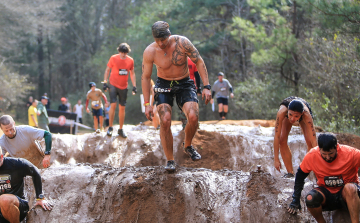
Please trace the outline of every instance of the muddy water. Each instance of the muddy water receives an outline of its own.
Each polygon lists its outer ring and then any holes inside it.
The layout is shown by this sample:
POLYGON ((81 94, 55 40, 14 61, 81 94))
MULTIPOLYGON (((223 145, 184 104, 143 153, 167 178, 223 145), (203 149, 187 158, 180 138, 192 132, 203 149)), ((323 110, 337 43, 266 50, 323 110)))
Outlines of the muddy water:
MULTIPOLYGON (((177 171, 172 174, 166 173, 162 166, 167 162, 159 140, 159 131, 147 126, 124 126, 129 138, 125 139, 116 136, 108 137, 106 133, 96 134, 95 133, 78 136, 54 134, 53 139, 52 165, 50 169, 42 170, 43 186, 46 196, 52 199, 55 204, 54 211, 46 212, 38 208, 31 211, 26 222, 314 222, 302 201, 302 213, 293 216, 286 213, 285 208, 290 202, 295 179, 281 179, 282 173, 274 171, 272 144, 274 127, 251 127, 232 125, 211 125, 201 124, 193 144, 203 157, 202 161, 192 162, 182 151, 183 133, 180 125, 172 126, 175 160, 178 165, 177 171), (256 170, 260 163, 261 171, 256 170)), ((289 137, 289 145, 293 154, 294 169, 297 168, 307 149, 299 127, 293 127, 289 137)), ((330 212, 326 214, 327 222, 346 222, 348 217, 344 212, 336 213, 330 212)), ((314 187, 314 179, 307 179, 302 196, 314 187)), ((27 190, 30 204, 33 200, 34 190, 28 179, 27 190)))

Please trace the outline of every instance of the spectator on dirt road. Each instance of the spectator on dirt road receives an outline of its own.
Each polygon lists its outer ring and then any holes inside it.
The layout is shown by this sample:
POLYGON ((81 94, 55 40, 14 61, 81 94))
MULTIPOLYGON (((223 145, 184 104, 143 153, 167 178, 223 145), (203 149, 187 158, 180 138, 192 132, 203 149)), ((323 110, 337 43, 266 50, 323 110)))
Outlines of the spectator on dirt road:
POLYGON ((312 170, 317 178, 317 187, 311 190, 306 196, 306 205, 309 211, 316 221, 322 223, 326 223, 321 211, 330 211, 343 208, 347 208, 349 212, 352 223, 359 222, 360 187, 359 185, 358 170, 360 166, 360 150, 346 145, 338 144, 335 135, 331 133, 323 133, 318 136, 318 146, 312 149, 306 154, 297 171, 295 179, 294 192, 292 196, 293 200, 288 208, 289 213, 295 214, 298 209, 301 209, 300 200, 302 190, 304 185, 304 180, 312 170))
POLYGON ((153 24, 152 29, 152 34, 155 41, 146 48, 143 54, 143 61, 142 88, 144 97, 145 113, 148 120, 152 121, 154 116, 153 107, 150 103, 151 76, 154 63, 157 69, 157 79, 154 87, 158 113, 160 118, 160 138, 167 160, 166 170, 170 172, 175 171, 176 167, 173 154, 173 138, 171 130, 171 116, 174 97, 176 97, 176 102, 179 108, 184 111, 188 121, 185 130, 185 135, 184 150, 191 158, 194 161, 200 160, 201 156, 191 144, 198 127, 199 109, 196 89, 193 81, 189 77, 189 71, 187 63, 188 56, 196 65, 205 86, 202 95, 207 105, 211 98, 211 89, 205 64, 202 58, 197 50, 194 46, 186 37, 178 35, 171 35, 168 22, 158 21, 153 24))
POLYGON ((3 152, 7 152, 11 157, 27 159, 29 161, 39 168, 41 168, 41 163, 44 168, 49 167, 51 155, 52 136, 50 132, 45 130, 40 129, 25 125, 15 126, 15 122, 11 116, 7 115, 0 116, 0 127, 4 134, 0 138, 0 146, 3 152), (44 138, 45 140, 45 152, 41 147, 38 141, 44 138))
POLYGON ((38 113, 37 109, 38 101, 36 100, 35 99, 30 107, 29 106, 28 113, 28 120, 29 126, 36 127, 37 129, 38 125, 38 113))
POLYGON ((0 148, 1 155, 0 158, 0 164, 1 186, 2 189, 0 193, 0 222, 19 222, 23 220, 26 216, 29 210, 29 206, 28 201, 25 200, 24 187, 24 177, 28 176, 32 176, 33 184, 35 189, 36 197, 36 201, 35 206, 39 205, 45 210, 52 210, 52 203, 46 200, 43 194, 42 189, 42 182, 40 174, 38 169, 32 164, 28 161, 21 158, 17 159, 17 158, 4 157, 0 148))
POLYGON ((81 103, 81 100, 78 100, 77 104, 73 107, 73 112, 77 114, 77 122, 82 123, 80 124, 84 123, 82 122, 83 106, 81 103))
POLYGON ((33 97, 31 96, 29 96, 28 101, 26 104, 27 108, 28 108, 32 105, 33 101, 33 97))
POLYGON ((275 126, 275 133, 273 145, 274 149, 274 166, 280 173, 281 165, 279 158, 279 146, 280 148, 280 152, 287 171, 287 173, 283 176, 287 178, 294 177, 292 162, 292 155, 289 147, 287 143, 288 139, 288 136, 293 124, 299 124, 303 132, 308 149, 309 152, 312 147, 317 146, 316 138, 316 134, 313 122, 312 112, 310 106, 304 99, 293 96, 290 96, 282 101, 279 109, 277 113, 276 121, 275 126))
POLYGON ((87 113, 91 112, 90 111, 88 107, 89 101, 90 100, 92 101, 91 104, 94 122, 94 128, 96 131, 96 133, 100 133, 101 130, 103 130, 103 105, 101 99, 102 98, 104 99, 105 103, 107 103, 107 99, 105 95, 100 89, 96 88, 96 84, 94 82, 90 82, 89 85, 90 89, 87 93, 87 96, 86 105, 85 105, 87 113), (98 126, 99 121, 100 122, 100 126, 98 126))
POLYGON ((215 81, 213 87, 211 103, 212 104, 214 103, 213 98, 216 97, 218 105, 218 110, 220 118, 220 120, 225 120, 228 112, 228 105, 229 91, 230 93, 230 97, 232 98, 234 97, 233 90, 232 86, 228 80, 223 78, 224 77, 224 73, 223 72, 219 72, 217 76, 218 76, 218 80, 215 81))
POLYGON ((48 98, 48 101, 46 105, 45 104, 46 109, 50 109, 50 106, 51 102, 47 94, 48 93, 45 93, 42 95, 48 98))
POLYGON ((42 96, 41 99, 41 103, 38 103, 37 109, 38 113, 38 127, 47 131, 50 132, 48 125, 50 123, 47 111, 45 106, 46 106, 48 99, 46 96, 42 96))
POLYGON ((128 79, 129 73, 133 87, 132 92, 133 96, 137 93, 136 82, 136 78, 134 68, 134 62, 133 58, 127 55, 131 52, 130 46, 126 43, 121 43, 116 50, 120 53, 111 56, 108 62, 107 67, 104 74, 104 85, 103 89, 106 91, 107 87, 109 90, 110 100, 109 123, 109 127, 107 133, 108 136, 111 136, 113 131, 113 124, 117 102, 117 97, 119 102, 119 126, 118 133, 121 137, 126 138, 127 136, 122 128, 124 123, 125 117, 125 109, 127 97, 128 87, 128 79), (108 85, 107 82, 110 70, 111 72, 108 85))
POLYGON ((67 105, 67 99, 64 97, 61 98, 61 103, 58 107, 59 112, 60 111, 67 112, 69 109, 67 105))

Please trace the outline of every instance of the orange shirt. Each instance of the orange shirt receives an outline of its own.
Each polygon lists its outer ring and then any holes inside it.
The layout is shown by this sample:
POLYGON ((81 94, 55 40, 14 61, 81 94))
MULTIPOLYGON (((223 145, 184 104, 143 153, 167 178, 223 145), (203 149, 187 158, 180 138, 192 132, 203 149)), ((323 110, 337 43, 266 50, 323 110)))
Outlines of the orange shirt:
POLYGON ((196 87, 196 82, 195 78, 194 73, 198 71, 196 66, 191 60, 188 56, 187 59, 188 57, 188 64, 190 75, 190 80, 191 78, 194 82, 194 83, 196 87))
POLYGON ((111 67, 111 72, 109 80, 110 84, 120 89, 127 89, 128 85, 128 77, 131 70, 134 70, 134 62, 133 58, 127 55, 126 59, 121 59, 119 54, 118 54, 111 56, 107 65, 110 69, 111 67))
POLYGON ((341 190, 344 185, 351 182, 359 184, 358 173, 358 169, 360 166, 360 150, 346 145, 338 144, 337 149, 337 156, 335 160, 330 163, 326 162, 321 156, 320 151, 318 146, 310 150, 305 156, 300 166, 301 170, 306 173, 314 172, 318 180, 317 182, 318 186, 324 187, 328 189, 331 193, 336 193, 341 190))

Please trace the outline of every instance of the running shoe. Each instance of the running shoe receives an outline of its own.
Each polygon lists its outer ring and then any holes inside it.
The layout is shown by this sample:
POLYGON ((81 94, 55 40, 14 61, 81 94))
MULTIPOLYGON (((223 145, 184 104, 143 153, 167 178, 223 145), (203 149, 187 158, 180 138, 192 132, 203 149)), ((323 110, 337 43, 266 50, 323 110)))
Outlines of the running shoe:
POLYGON ((107 133, 108 136, 112 136, 113 128, 114 127, 109 127, 107 133))
POLYGON ((196 161, 201 159, 201 155, 191 146, 188 146, 188 147, 184 149, 184 152, 190 156, 193 161, 196 161))
POLYGON ((169 172, 174 172, 176 168, 176 165, 174 160, 169 160, 171 161, 167 161, 167 165, 165 166, 165 170, 169 172))
POLYGON ((290 173, 288 173, 282 176, 284 177, 281 178, 294 178, 294 174, 290 173))
POLYGON ((124 132, 123 129, 118 129, 118 134, 123 138, 127 138, 127 136, 124 132))

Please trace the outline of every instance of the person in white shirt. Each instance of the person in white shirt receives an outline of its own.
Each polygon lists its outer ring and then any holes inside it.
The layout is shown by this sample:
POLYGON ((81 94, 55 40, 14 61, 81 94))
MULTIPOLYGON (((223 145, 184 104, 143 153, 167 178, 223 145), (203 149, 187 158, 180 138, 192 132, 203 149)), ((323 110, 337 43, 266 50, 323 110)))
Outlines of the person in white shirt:
POLYGON ((78 100, 77 104, 73 107, 73 112, 77 114, 77 122, 82 123, 80 124, 84 123, 82 121, 83 105, 80 103, 83 101, 79 100, 78 100))

